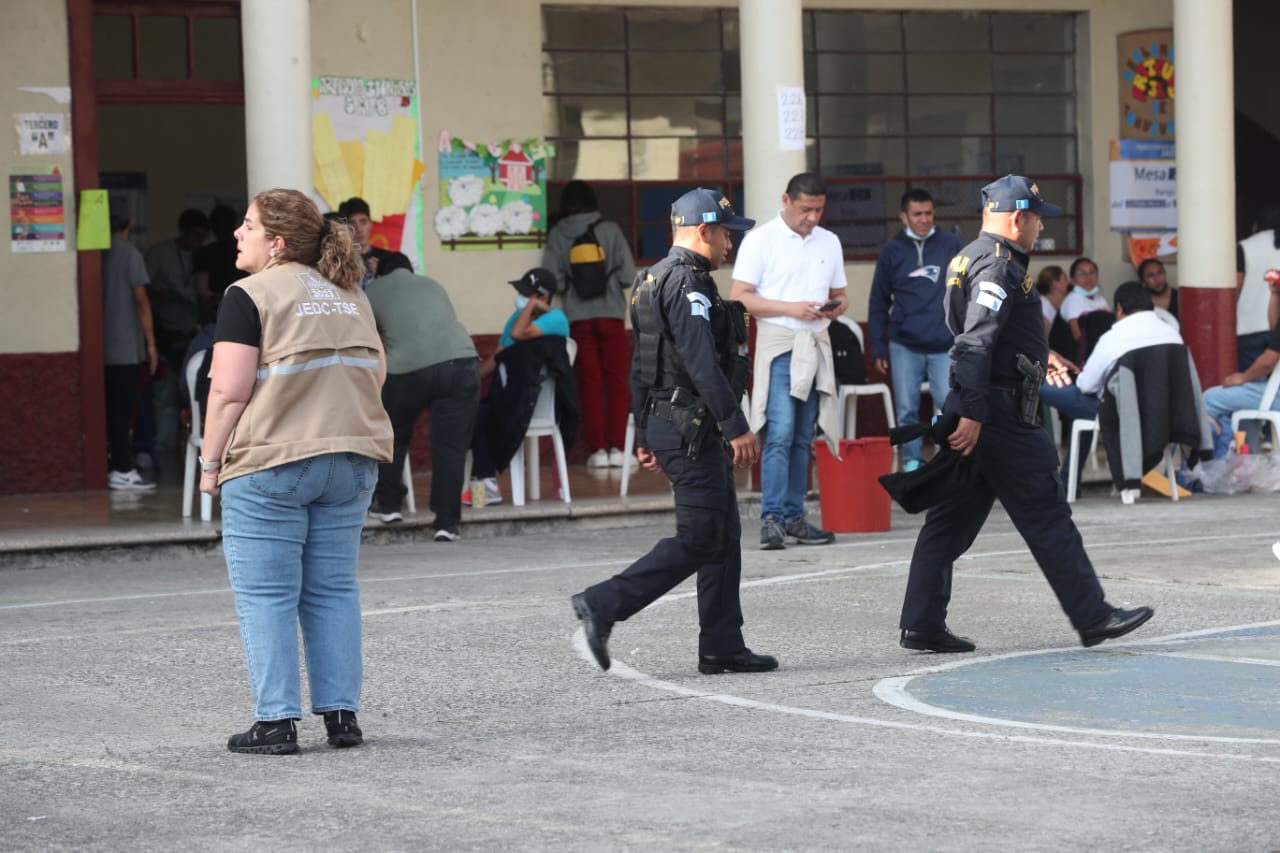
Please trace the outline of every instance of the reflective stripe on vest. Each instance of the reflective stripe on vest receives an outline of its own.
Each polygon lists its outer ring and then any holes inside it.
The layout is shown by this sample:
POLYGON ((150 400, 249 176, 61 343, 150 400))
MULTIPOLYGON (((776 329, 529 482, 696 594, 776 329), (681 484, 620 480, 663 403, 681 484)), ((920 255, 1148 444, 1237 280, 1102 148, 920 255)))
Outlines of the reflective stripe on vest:
POLYGON ((292 375, 315 369, 336 366, 344 366, 362 368, 375 369, 379 368, 379 360, 375 358, 363 358, 348 356, 334 355, 297 363, 279 364, 264 368, 259 368, 257 372, 257 378, 261 380, 273 375, 292 375))

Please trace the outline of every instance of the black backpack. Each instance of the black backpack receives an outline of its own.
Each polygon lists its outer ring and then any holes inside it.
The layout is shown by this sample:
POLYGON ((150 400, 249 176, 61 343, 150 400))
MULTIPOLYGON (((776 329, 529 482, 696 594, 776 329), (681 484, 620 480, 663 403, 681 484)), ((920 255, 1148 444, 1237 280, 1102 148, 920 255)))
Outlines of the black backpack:
POLYGON ((833 321, 827 326, 833 355, 834 370, 838 384, 845 385, 867 384, 867 377, 863 351, 855 332, 839 321, 833 321))
POLYGON ((594 222, 573 243, 569 252, 569 281, 580 299, 595 299, 605 294, 610 273, 607 267, 605 253, 594 235, 594 222))

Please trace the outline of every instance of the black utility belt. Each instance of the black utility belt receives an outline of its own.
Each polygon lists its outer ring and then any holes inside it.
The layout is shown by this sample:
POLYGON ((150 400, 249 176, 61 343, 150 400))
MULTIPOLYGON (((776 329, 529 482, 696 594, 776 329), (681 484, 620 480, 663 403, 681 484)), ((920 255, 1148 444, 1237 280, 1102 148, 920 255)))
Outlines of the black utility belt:
POLYGON ((1022 391, 1022 383, 1011 379, 1006 380, 993 379, 989 381, 989 389, 1016 395, 1022 391))
POLYGON ((719 429, 719 425, 699 397, 684 389, 677 389, 670 399, 650 398, 645 407, 645 417, 655 416, 672 424, 679 433, 689 458, 697 458, 707 438, 719 429))
MULTIPOLYGON (((1021 420, 1029 426, 1036 426, 1040 424, 1039 411, 1039 385, 1029 380, 1018 381, 1005 379, 990 379, 988 383, 988 392, 996 392, 1009 395, 1013 400, 1018 409, 1021 420)), ((958 390, 958 386, 953 383, 952 390, 958 390)))
MULTIPOLYGON (((989 381, 987 389, 997 391, 1017 396, 1022 390, 1021 383, 1010 380, 998 380, 994 379, 989 381)), ((960 391, 960 386, 953 380, 951 383, 950 390, 955 391, 960 391)))

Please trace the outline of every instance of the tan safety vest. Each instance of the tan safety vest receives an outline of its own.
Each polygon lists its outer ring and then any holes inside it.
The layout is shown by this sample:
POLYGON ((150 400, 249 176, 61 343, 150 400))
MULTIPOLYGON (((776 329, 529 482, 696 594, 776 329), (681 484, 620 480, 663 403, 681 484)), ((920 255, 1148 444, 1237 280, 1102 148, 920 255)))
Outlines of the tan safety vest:
POLYGON ((372 309, 363 291, 343 291, 312 268, 294 262, 272 267, 233 284, 246 292, 258 308, 262 329, 258 370, 253 394, 227 442, 219 482, 301 459, 334 452, 353 452, 388 462, 392 455, 392 428, 380 398, 378 338, 372 309))

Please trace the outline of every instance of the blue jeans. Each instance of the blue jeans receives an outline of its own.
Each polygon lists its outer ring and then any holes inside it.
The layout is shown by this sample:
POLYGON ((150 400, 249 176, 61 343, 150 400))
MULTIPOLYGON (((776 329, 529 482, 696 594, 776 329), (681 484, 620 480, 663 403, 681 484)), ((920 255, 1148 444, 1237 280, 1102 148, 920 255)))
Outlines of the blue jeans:
POLYGON ((1072 420, 1096 420, 1099 400, 1095 395, 1085 394, 1074 384, 1060 387, 1045 383, 1041 386, 1040 401, 1057 409, 1064 418, 1072 420))
POLYGON ((775 357, 770 367, 770 378, 767 404, 765 442, 761 459, 762 500, 761 517, 773 517, 784 524, 805 518, 804 502, 811 449, 818 410, 818 394, 811 388, 806 399, 801 401, 790 395, 790 374, 791 352, 775 357))
MULTIPOLYGON (((949 390, 949 376, 951 361, 949 352, 929 353, 915 351, 891 339, 889 343, 892 388, 898 426, 918 424, 921 392, 921 384, 927 378, 935 409, 941 411, 949 390)), ((916 439, 901 445, 901 459, 904 464, 911 460, 922 461, 922 439, 916 439)))
POLYGON ((356 712, 362 683, 361 622, 357 569, 361 531, 377 478, 377 465, 374 459, 353 453, 333 453, 312 457, 228 480, 221 485, 224 551, 238 614, 257 720, 302 718, 297 634, 301 624, 313 713, 341 710, 356 712))
MULTIPOLYGON (((1268 379, 1261 379, 1236 386, 1215 386, 1205 391, 1203 397, 1207 415, 1220 423, 1225 431, 1230 435, 1230 423, 1232 413, 1239 410, 1259 408, 1268 379)), ((1242 421, 1241 425, 1246 433, 1245 441, 1252 451, 1257 452, 1262 422, 1255 421, 1242 421)), ((1272 410, 1280 410, 1280 395, 1272 405, 1272 410)))

